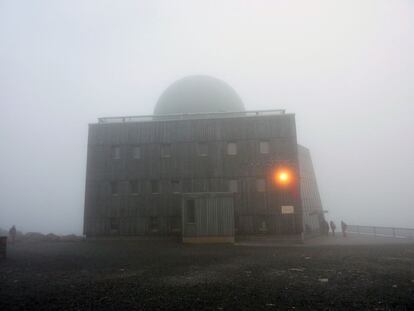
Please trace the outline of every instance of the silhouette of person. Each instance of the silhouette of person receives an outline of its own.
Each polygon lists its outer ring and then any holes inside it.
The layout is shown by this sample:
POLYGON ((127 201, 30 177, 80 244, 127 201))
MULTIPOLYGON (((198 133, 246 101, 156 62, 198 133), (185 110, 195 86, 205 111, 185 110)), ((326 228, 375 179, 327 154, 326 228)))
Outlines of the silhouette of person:
POLYGON ((15 225, 14 225, 10 228, 9 233, 11 239, 11 243, 15 243, 16 233, 17 231, 15 225))
POLYGON ((333 236, 335 236, 335 233, 336 227, 335 223, 331 220, 330 222, 330 226, 332 231, 333 236))
POLYGON ((341 225, 342 233, 343 237, 346 237, 347 224, 343 221, 341 221, 341 225))

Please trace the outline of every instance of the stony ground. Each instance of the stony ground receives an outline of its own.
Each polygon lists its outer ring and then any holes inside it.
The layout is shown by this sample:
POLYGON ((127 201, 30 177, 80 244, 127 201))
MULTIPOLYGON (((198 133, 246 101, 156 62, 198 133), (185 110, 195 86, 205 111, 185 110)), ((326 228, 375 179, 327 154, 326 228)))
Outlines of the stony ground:
POLYGON ((22 243, 10 247, 8 259, 0 261, 0 310, 178 310, 357 310, 414 310, 414 244, 374 245, 342 245, 275 247, 209 245, 187 246, 171 241, 91 241, 87 242, 56 242, 22 243))

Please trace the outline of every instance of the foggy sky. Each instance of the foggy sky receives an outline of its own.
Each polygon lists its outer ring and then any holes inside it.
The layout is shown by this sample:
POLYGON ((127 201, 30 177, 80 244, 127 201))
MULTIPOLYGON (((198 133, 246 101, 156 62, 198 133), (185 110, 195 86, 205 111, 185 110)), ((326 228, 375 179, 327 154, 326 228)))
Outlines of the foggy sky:
POLYGON ((328 218, 353 224, 381 225, 414 227, 414 1, 375 1, 293 1, 210 1, 79 1, 34 1, 0 0, 0 227, 9 228, 13 223, 21 230, 62 233, 82 233, 87 137, 87 124, 95 122, 98 117, 107 116, 152 114, 153 107, 163 90, 176 79, 193 74, 207 74, 226 81, 237 91, 248 109, 285 109, 296 114, 298 141, 311 149, 324 209, 329 210, 328 218))

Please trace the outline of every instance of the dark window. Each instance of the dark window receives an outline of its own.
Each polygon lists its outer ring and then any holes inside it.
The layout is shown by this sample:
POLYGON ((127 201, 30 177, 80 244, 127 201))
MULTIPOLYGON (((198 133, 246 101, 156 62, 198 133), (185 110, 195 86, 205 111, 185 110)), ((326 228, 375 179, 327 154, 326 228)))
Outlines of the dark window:
POLYGON ((152 216, 154 217, 150 217, 150 225, 149 223, 150 231, 153 232, 157 232, 158 230, 159 225, 159 221, 158 217, 152 216))
POLYGON ((111 193, 113 195, 117 195, 119 194, 118 183, 114 181, 110 183, 111 193))
POLYGON ((227 145, 227 154, 230 155, 237 155, 237 144, 234 142, 229 142, 227 145))
POLYGON ((229 192, 235 193, 238 192, 238 181, 236 180, 229 180, 229 192))
POLYGON ((181 232, 181 217, 173 216, 172 216, 168 218, 168 222, 170 227, 170 232, 175 232, 173 233, 181 232))
POLYGON ((137 180, 133 180, 131 181, 130 182, 130 193, 133 194, 139 194, 139 184, 137 180))
POLYGON ((111 149, 111 155, 112 159, 120 159, 120 147, 118 146, 112 146, 111 149))
POLYGON ((155 180, 154 180, 152 181, 151 182, 151 192, 154 193, 158 193, 160 192, 160 188, 159 181, 155 180))
POLYGON ((270 146, 268 141, 261 141, 260 144, 260 153, 263 154, 268 154, 270 150, 270 146))
POLYGON ((133 146, 132 149, 132 158, 135 159, 140 159, 141 157, 141 148, 138 146, 133 146))
POLYGON ((265 192, 266 190, 266 183, 265 179, 257 179, 256 182, 256 187, 258 192, 265 192))
POLYGON ((260 227, 259 226, 259 231, 263 233, 267 232, 268 228, 267 230, 267 225, 266 221, 262 221, 260 227))
POLYGON ((206 143, 199 143, 197 146, 197 152, 199 156, 208 156, 208 144, 206 143))
POLYGON ((171 145, 169 144, 163 144, 161 147, 161 156, 165 158, 170 157, 171 157, 171 145))
POLYGON ((177 193, 181 192, 181 185, 179 180, 171 180, 171 190, 173 193, 177 193))
POLYGON ((186 201, 186 219, 187 223, 195 223, 195 200, 191 199, 186 201))
POLYGON ((119 219, 117 218, 111 218, 110 221, 110 230, 113 231, 118 231, 119 229, 119 219))

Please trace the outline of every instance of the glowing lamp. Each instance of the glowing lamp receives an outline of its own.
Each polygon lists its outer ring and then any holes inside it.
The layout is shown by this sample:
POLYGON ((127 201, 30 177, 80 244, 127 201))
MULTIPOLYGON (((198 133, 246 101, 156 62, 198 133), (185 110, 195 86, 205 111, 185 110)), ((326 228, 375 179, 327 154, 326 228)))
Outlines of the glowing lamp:
POLYGON ((278 176, 279 181, 282 182, 287 182, 289 180, 289 176, 288 173, 284 172, 281 172, 278 176))
POLYGON ((292 182, 293 176, 290 170, 284 168, 282 169, 277 169, 274 175, 275 182, 280 186, 287 186, 292 182))

